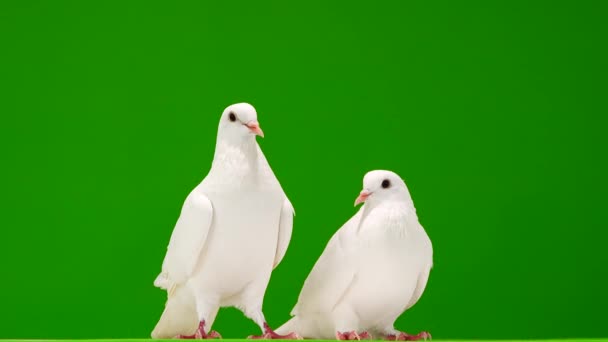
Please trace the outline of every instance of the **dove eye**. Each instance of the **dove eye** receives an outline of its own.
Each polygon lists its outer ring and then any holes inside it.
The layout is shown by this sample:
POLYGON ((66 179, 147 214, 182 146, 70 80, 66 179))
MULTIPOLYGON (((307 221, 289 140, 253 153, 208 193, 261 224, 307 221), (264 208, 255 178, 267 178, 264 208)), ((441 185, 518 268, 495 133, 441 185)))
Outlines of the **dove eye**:
POLYGON ((236 121, 236 117, 234 113, 231 112, 229 115, 229 120, 232 122, 236 121))
POLYGON ((388 179, 384 179, 386 180, 383 180, 381 184, 382 188, 386 189, 390 187, 390 181, 388 179))

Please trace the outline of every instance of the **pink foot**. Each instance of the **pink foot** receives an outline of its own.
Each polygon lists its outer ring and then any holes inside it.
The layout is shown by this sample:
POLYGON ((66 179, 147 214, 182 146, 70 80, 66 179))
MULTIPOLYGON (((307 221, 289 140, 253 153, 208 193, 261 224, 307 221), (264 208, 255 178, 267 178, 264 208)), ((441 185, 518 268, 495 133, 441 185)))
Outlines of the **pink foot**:
POLYGON ((205 322, 204 320, 199 323, 199 326, 194 335, 178 335, 177 338, 180 339, 209 339, 222 338, 220 334, 218 332, 214 331, 210 331, 209 333, 205 333, 205 328, 204 330, 205 322))
POLYGON ((432 338, 431 334, 425 331, 423 331, 418 334, 414 335, 410 335, 406 333, 402 332, 397 335, 388 335, 386 336, 386 340, 391 341, 415 341, 422 340, 422 339, 426 341, 427 339, 432 340, 432 338))
POLYGON ((371 339, 371 334, 365 331, 359 334, 355 331, 351 331, 349 332, 343 332, 345 333, 340 332, 336 332, 336 339, 339 340, 354 340, 371 339))
POLYGON ((264 331, 263 335, 257 336, 252 336, 254 335, 247 337, 250 339, 275 339, 296 340, 301 340, 302 338, 294 332, 290 333, 286 335, 280 335, 276 333, 271 329, 267 323, 264 323, 264 331))

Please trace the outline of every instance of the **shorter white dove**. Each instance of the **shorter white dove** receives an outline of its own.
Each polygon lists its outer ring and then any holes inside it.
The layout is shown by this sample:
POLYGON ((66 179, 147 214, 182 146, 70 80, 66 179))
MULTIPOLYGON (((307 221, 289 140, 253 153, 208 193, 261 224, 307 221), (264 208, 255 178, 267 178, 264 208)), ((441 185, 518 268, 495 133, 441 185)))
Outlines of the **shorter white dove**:
POLYGON ((305 338, 351 340, 369 338, 373 335, 389 340, 418 340, 432 337, 427 331, 412 335, 396 330, 393 325, 397 318, 417 302, 425 289, 433 262, 431 241, 419 222, 414 205, 406 185, 398 175, 391 171, 377 170, 366 174, 363 180, 363 188, 354 205, 365 202, 361 209, 334 234, 303 285, 298 301, 291 313, 293 317, 278 329, 276 333, 294 332, 305 338))

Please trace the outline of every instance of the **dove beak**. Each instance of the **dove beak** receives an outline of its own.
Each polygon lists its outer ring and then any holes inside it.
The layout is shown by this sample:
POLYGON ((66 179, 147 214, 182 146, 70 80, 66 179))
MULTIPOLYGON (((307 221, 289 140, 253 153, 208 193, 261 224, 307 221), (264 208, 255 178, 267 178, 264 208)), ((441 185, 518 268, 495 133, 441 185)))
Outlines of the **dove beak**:
POLYGON ((354 206, 356 206, 361 203, 365 202, 367 199, 367 198, 373 193, 367 190, 362 190, 356 200, 354 206))
POLYGON ((253 133, 258 136, 264 137, 264 134, 258 122, 257 121, 253 121, 246 124, 246 125, 252 133, 253 133))

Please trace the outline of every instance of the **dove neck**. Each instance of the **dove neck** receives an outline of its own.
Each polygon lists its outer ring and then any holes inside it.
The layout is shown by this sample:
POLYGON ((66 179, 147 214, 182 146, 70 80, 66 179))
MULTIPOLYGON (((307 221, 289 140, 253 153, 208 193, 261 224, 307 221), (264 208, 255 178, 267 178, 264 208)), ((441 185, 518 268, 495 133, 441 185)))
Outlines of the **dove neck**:
POLYGON ((215 151, 213 166, 221 166, 224 164, 252 164, 257 162, 257 144, 254 137, 246 137, 249 139, 227 140, 218 140, 215 151))
POLYGON ((365 203, 365 211, 370 212, 376 210, 387 210, 392 211, 399 212, 408 217, 417 218, 416 210, 413 203, 412 199, 393 199, 395 200, 377 202, 373 200, 369 201, 365 203))

